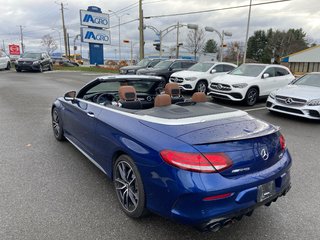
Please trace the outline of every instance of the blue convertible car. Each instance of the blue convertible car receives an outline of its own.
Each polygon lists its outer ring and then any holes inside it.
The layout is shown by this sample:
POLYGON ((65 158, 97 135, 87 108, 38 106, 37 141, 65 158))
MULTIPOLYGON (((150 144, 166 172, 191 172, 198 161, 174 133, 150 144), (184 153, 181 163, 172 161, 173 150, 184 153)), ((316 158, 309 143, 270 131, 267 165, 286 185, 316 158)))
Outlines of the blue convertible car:
POLYGON ((285 139, 277 127, 252 117, 245 112, 207 102, 204 93, 195 93, 189 101, 180 96, 179 87, 174 83, 168 83, 165 87, 162 78, 149 76, 126 76, 99 77, 86 85, 77 93, 73 90, 55 101, 52 107, 52 123, 55 138, 60 141, 66 138, 102 171, 113 180, 116 194, 122 210, 131 217, 138 218, 150 211, 165 217, 206 230, 216 231, 245 215, 250 216, 255 208, 262 205, 269 205, 279 197, 285 195, 290 188, 290 176, 291 158, 286 146, 285 139))

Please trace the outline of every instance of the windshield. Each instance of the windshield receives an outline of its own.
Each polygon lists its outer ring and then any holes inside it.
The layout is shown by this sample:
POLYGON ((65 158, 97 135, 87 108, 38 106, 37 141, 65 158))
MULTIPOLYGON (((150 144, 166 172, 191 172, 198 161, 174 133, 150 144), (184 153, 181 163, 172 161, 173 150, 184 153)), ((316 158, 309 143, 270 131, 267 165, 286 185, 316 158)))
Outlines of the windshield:
POLYGON ((149 63, 148 67, 153 67, 161 61, 160 59, 158 60, 154 60, 149 63))
POLYGON ((266 66, 253 65, 249 65, 243 64, 229 73, 229 74, 234 75, 247 76, 252 77, 256 77, 264 70, 266 66))
POLYGON ((150 61, 149 59, 142 59, 137 65, 142 67, 146 67, 150 61))
POLYGON ((40 59, 41 55, 40 53, 25 53, 20 56, 23 58, 29 58, 36 59, 40 59))
POLYGON ((205 72, 209 70, 214 64, 215 63, 198 63, 192 66, 188 69, 190 71, 205 72))
POLYGON ((316 87, 320 87, 320 74, 308 74, 306 75, 305 75, 298 79, 294 84, 295 85, 303 85, 316 87))
POLYGON ((166 69, 171 65, 172 61, 164 61, 160 62, 153 67, 155 68, 162 69, 166 69))

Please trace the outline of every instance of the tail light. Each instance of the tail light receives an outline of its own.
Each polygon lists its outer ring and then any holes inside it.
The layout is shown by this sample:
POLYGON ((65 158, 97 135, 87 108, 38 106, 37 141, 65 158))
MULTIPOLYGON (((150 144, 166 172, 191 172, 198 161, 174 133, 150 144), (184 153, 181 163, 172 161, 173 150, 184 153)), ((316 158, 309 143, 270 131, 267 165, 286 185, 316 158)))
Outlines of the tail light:
POLYGON ((160 154, 163 160, 167 163, 178 168, 182 169, 196 172, 213 173, 224 170, 232 166, 232 162, 226 154, 222 153, 207 153, 203 154, 199 153, 192 153, 180 152, 169 150, 164 150, 160 152, 160 154))
POLYGON ((281 149, 283 152, 286 148, 286 142, 284 136, 281 134, 279 140, 281 149))

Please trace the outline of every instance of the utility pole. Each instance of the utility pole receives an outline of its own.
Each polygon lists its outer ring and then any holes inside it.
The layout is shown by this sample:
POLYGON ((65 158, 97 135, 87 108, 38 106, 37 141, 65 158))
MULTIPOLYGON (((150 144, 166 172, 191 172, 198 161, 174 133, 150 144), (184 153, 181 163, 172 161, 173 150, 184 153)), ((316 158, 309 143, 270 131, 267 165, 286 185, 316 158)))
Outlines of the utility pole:
POLYGON ((3 51, 6 52, 5 45, 5 41, 3 39, 3 51))
POLYGON ((250 23, 251 12, 252 0, 250 0, 249 8, 248 19, 247 25, 246 36, 244 50, 243 64, 244 63, 246 62, 247 48, 248 38, 250 23))
POLYGON ((67 35, 67 47, 68 45, 67 49, 68 55, 67 56, 69 60, 70 58, 70 53, 71 55, 70 48, 70 38, 69 40, 70 37, 68 32, 67 35))
POLYGON ((21 43, 21 52, 24 53, 24 48, 23 37, 23 33, 22 29, 23 31, 23 26, 22 25, 18 26, 20 27, 20 31, 21 43))
POLYGON ((61 7, 62 23, 63 32, 64 40, 65 52, 65 56, 68 56, 67 40, 67 33, 65 25, 64 14, 64 7, 62 2, 60 3, 61 7))
MULTIPOLYGON (((143 15, 142 4, 142 0, 139 0, 139 32, 140 36, 139 34, 140 42, 140 60, 144 58, 144 32, 143 15)), ((161 49, 160 50, 161 52, 161 49)))
POLYGON ((178 60, 179 56, 179 22, 177 22, 177 32, 176 47, 176 57, 178 60))

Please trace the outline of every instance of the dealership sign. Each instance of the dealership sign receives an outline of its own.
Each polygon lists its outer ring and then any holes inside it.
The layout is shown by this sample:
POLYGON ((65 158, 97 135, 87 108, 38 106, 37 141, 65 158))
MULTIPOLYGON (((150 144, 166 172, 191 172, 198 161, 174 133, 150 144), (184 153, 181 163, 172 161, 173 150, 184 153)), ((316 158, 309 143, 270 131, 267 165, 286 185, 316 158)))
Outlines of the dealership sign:
POLYGON ((84 10, 80 10, 80 24, 84 26, 96 27, 105 28, 109 28, 109 16, 108 14, 93 12, 84 10))
POLYGON ((105 44, 111 44, 110 36, 110 32, 109 30, 101 29, 88 28, 82 27, 81 30, 82 42, 92 43, 105 44))
POLYGON ((20 55, 20 47, 19 45, 11 44, 9 46, 9 55, 20 55))

